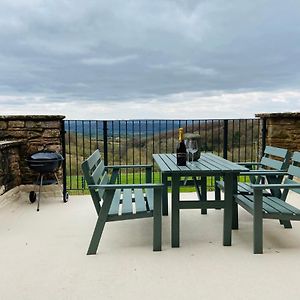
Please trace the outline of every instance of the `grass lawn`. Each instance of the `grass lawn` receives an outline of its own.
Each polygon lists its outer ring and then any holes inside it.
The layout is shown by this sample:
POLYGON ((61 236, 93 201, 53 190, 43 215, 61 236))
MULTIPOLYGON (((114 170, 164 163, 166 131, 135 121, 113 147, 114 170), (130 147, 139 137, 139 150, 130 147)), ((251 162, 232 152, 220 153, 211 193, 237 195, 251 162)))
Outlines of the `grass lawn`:
MULTIPOLYGON (((67 189, 70 194, 89 194, 86 184, 82 175, 67 176, 67 189)), ((124 183, 146 183, 145 177, 145 173, 138 173, 140 172, 130 173, 122 172, 119 179, 119 182, 124 183)), ((208 177, 207 180, 208 190, 210 191, 214 190, 214 177, 208 177)), ((180 190, 182 192, 195 192, 195 187, 191 185, 187 186, 182 186, 180 190)), ((161 183, 160 171, 152 173, 154 183, 161 183)), ((239 181, 243 182, 247 182, 250 180, 244 176, 240 176, 239 181)), ((192 180, 190 177, 187 179, 192 180)), ((170 186, 169 191, 170 193, 170 186)))

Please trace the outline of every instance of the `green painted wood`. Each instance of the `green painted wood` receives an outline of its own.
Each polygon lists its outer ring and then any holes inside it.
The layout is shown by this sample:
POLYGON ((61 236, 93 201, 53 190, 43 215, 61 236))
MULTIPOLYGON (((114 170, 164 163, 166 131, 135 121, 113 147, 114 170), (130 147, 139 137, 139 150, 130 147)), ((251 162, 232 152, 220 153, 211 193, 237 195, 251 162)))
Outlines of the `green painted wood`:
MULTIPOLYGON (((94 230, 87 254, 96 254, 103 230, 106 222, 111 221, 117 221, 141 218, 154 216, 153 207, 154 198, 153 193, 154 189, 156 192, 155 216, 153 238, 153 250, 157 251, 161 249, 161 197, 160 195, 163 184, 151 184, 151 165, 143 165, 138 167, 146 167, 147 184, 116 184, 119 172, 120 166, 113 167, 112 175, 110 178, 103 163, 99 150, 96 150, 91 156, 82 163, 82 168, 84 176, 89 188, 98 216, 97 222, 94 230), (143 188, 147 188, 147 192, 148 198, 152 191, 152 198, 149 202, 150 210, 147 208, 143 193, 143 188), (122 212, 119 212, 119 208, 122 203, 122 212), (136 210, 133 210, 133 202, 134 200, 136 210), (134 188, 134 194, 131 193, 134 188)), ((134 168, 139 166, 133 165, 134 168)))
POLYGON ((254 198, 255 196, 253 215, 253 237, 254 241, 253 250, 254 254, 262 254, 263 252, 263 221, 262 196, 262 191, 260 190, 254 190, 254 198))
POLYGON ((110 165, 106 166, 106 168, 117 169, 123 169, 138 168, 152 168, 152 165, 146 164, 143 164, 139 165, 110 165))
POLYGON ((153 215, 154 219, 153 226, 153 233, 154 231, 153 238, 153 251, 161 251, 162 237, 162 220, 161 216, 162 214, 161 189, 154 189, 154 211, 153 215))
MULTIPOLYGON (((284 184, 295 185, 299 185, 299 182, 297 182, 291 179, 287 178, 286 178, 284 182, 284 184)), ((300 194, 300 188, 296 189, 298 188, 290 188, 291 191, 292 189, 292 191, 297 193, 300 194)))
POLYGON ((225 173, 224 176, 225 187, 224 196, 224 209, 223 230, 223 245, 226 246, 230 246, 231 244, 231 240, 232 220, 232 209, 233 191, 234 177, 234 173, 225 173))
POLYGON ((224 208, 224 201, 220 201, 210 200, 205 201, 191 200, 185 200, 179 202, 179 208, 182 209, 206 209, 204 210, 211 209, 220 209, 224 208))
POLYGON ((281 148, 270 146, 266 146, 264 152, 265 154, 272 155, 283 158, 285 158, 288 152, 288 150, 283 148, 281 148))
POLYGON ((170 170, 170 168, 168 166, 161 157, 160 154, 153 154, 153 158, 157 164, 162 173, 167 172, 171 171, 170 170))
POLYGON ((163 186, 162 193, 162 199, 163 211, 163 215, 166 216, 168 215, 168 178, 167 174, 163 173, 162 174, 162 182, 163 186))
POLYGON ((98 165, 99 160, 101 160, 101 155, 99 149, 97 149, 97 150, 93 152, 93 154, 86 160, 87 166, 88 164, 88 169, 92 170, 94 166, 98 165))
POLYGON ((89 188, 92 189, 105 189, 105 190, 121 188, 127 189, 130 188, 132 189, 137 188, 152 188, 161 187, 164 185, 155 183, 156 184, 150 183, 144 183, 140 184, 109 184, 89 185, 89 188))
POLYGON ((131 213, 133 212, 132 203, 132 189, 123 189, 123 193, 122 206, 122 214, 125 213, 131 213))
POLYGON ((180 243, 180 230, 179 205, 179 193, 180 177, 174 174, 172 177, 172 219, 171 217, 172 229, 171 237, 172 243, 172 247, 179 247, 180 243))
MULTIPOLYGON (((107 172, 105 172, 102 177, 99 185, 101 186, 101 187, 109 182, 109 177, 107 172)), ((99 189, 98 190, 99 200, 102 199, 105 192, 105 189, 101 189, 103 188, 99 189)))
POLYGON ((146 204, 143 191, 142 189, 134 189, 134 196, 135 200, 136 212, 140 212, 145 211, 147 210, 146 205, 146 204))
POLYGON ((153 210, 154 208, 154 189, 145 189, 146 199, 146 201, 148 205, 149 210, 153 210))
POLYGON ((93 177, 95 184, 98 184, 101 180, 105 170, 104 161, 100 161, 100 162, 96 167, 94 171, 91 176, 93 177))
POLYGON ((114 196, 112 202, 109 212, 109 215, 119 215, 119 211, 121 195, 121 189, 116 189, 118 190, 115 190, 114 196))
POLYGON ((293 176, 298 177, 300 178, 300 167, 294 165, 290 165, 288 170, 288 174, 293 176))
POLYGON ((292 160, 299 163, 300 161, 300 152, 297 151, 293 153, 292 160))
POLYGON ((108 217, 108 213, 110 208, 114 193, 114 191, 109 191, 106 195, 106 201, 103 202, 103 205, 99 213, 95 228, 90 243, 87 253, 87 255, 89 255, 96 254, 98 247, 103 231, 106 222, 108 217))
POLYGON ((265 157, 264 156, 261 160, 261 163, 263 167, 268 167, 272 168, 276 170, 281 170, 283 165, 283 162, 281 161, 279 161, 265 157))

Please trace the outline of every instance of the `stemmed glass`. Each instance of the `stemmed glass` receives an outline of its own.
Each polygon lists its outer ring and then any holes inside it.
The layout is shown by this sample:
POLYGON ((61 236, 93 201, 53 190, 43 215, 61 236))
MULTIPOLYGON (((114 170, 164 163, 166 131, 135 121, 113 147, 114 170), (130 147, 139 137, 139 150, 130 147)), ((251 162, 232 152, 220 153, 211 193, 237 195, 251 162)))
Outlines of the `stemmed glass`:
POLYGON ((192 154, 192 162, 189 164, 193 165, 194 158, 194 154, 198 151, 198 147, 197 142, 195 139, 189 139, 187 142, 187 152, 192 154))

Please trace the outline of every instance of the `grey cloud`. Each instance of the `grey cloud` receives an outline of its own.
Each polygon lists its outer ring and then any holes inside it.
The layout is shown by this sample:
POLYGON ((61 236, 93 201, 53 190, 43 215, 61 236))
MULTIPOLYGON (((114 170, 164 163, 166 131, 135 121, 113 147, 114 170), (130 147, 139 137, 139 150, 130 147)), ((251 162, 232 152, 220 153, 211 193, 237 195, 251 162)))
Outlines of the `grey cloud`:
POLYGON ((114 100, 135 98, 144 99, 184 92, 247 91, 257 91, 299 88, 300 76, 300 19, 298 15, 300 8, 300 2, 291 0, 283 1, 275 0, 237 1, 214 0, 210 1, 156 0, 123 1, 119 0, 105 1, 79 1, 5 0, 1 2, 0 19, 0 37, 1 41, 0 56, 0 93, 32 95, 42 95, 47 99, 84 99, 95 101, 102 99, 114 100))

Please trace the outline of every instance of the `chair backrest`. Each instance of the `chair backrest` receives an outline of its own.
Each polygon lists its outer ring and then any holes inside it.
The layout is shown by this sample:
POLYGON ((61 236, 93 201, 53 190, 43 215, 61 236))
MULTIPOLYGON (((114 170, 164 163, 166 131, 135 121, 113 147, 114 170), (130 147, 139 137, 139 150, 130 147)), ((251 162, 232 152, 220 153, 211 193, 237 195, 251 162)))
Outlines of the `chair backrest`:
MULTIPOLYGON (((284 181, 284 183, 289 184, 299 184, 300 182, 300 152, 294 152, 293 156, 292 157, 292 164, 289 166, 288 171, 288 176, 284 181), (297 178, 297 181, 294 179, 297 178)), ((299 194, 300 194, 300 189, 298 188, 296 189, 290 189, 299 194)))
MULTIPOLYGON (((94 185, 107 184, 109 181, 109 177, 107 172, 105 169, 104 161, 101 159, 101 155, 99 149, 97 149, 94 153, 87 158, 82 164, 82 169, 84 177, 88 185, 94 185)), ((89 188, 90 193, 94 203, 97 212, 98 214, 101 208, 101 202, 103 195, 105 191, 104 189, 94 190, 96 189, 91 189, 89 188)))
POLYGON ((289 163, 290 158, 290 154, 287 149, 280 148, 271 146, 266 146, 263 157, 262 156, 261 163, 262 167, 267 169, 282 170, 287 170, 289 163))

